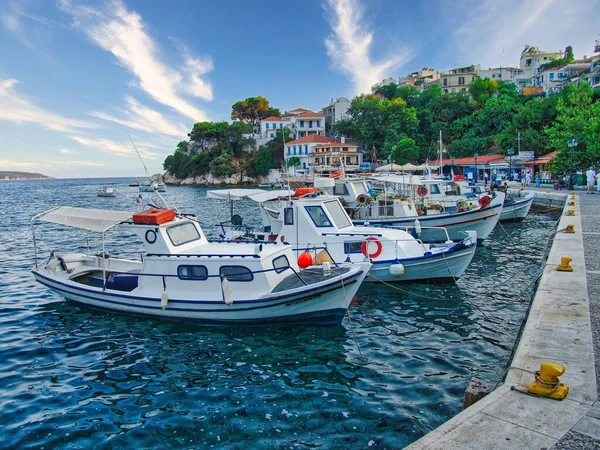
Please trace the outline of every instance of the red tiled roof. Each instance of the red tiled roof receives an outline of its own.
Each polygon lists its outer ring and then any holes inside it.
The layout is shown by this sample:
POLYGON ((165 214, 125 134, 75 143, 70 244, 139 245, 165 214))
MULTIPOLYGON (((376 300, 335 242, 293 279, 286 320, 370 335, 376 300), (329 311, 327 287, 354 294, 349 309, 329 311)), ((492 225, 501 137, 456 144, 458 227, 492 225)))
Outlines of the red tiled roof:
POLYGON ((306 111, 299 114, 295 117, 310 117, 323 118, 324 116, 324 115, 310 111, 306 111))
POLYGON ((336 147, 356 147, 357 149, 357 145, 349 143, 343 143, 340 141, 334 141, 336 142, 325 143, 316 145, 315 148, 336 147))
POLYGON ((329 137, 321 136, 316 134, 313 134, 300 138, 290 142, 286 142, 286 145, 291 145, 307 143, 330 144, 336 143, 341 144, 341 142, 329 137))
MULTIPOLYGON (((498 162, 505 159, 505 155, 482 155, 477 157, 477 165, 484 164, 495 162, 498 162)), ((454 158, 454 165, 464 165, 475 164, 475 158, 473 157, 454 158)), ((433 161, 429 161, 429 165, 433 167, 439 166, 439 160, 435 160, 433 161)), ((451 161, 449 157, 443 159, 444 164, 451 164, 451 161)))
MULTIPOLYGON (((540 156, 535 159, 535 164, 546 164, 550 162, 556 155, 558 151, 556 151, 540 156)), ((532 165, 532 161, 528 161, 523 164, 525 165, 532 165)))
POLYGON ((306 111, 310 112, 310 110, 302 108, 298 108, 294 109, 288 112, 297 112, 306 111))
POLYGON ((263 121, 285 121, 284 119, 277 117, 273 116, 260 120, 263 121))

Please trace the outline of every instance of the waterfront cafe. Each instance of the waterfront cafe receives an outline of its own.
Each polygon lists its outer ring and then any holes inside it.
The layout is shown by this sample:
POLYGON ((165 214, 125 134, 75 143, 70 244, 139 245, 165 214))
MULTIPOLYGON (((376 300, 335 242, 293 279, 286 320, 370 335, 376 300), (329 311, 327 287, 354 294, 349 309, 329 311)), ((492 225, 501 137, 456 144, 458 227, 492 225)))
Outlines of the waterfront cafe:
POLYGON ((530 161, 525 162, 523 165, 527 168, 531 169, 534 164, 535 164, 534 170, 532 170, 532 173, 540 172, 540 177, 543 182, 556 180, 559 174, 553 174, 550 169, 550 164, 552 160, 555 156, 557 152, 556 151, 537 157, 534 162, 530 161))
MULTIPOLYGON (((452 174, 457 175, 463 175, 466 180, 483 180, 485 171, 488 173, 488 180, 490 175, 502 171, 508 173, 510 164, 507 158, 503 155, 481 155, 476 158, 472 157, 467 157, 443 160, 444 174, 448 175, 452 174)), ((522 164, 513 157, 512 164, 512 170, 519 169, 522 164)), ((432 168, 439 167, 439 160, 429 162, 432 168)))

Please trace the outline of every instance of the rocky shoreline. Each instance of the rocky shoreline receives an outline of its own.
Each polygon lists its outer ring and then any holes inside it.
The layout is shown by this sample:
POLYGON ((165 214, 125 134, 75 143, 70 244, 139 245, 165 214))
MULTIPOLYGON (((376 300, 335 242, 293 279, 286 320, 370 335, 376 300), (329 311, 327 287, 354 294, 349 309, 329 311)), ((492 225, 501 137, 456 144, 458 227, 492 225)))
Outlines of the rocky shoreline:
POLYGON ((269 177, 250 177, 239 174, 235 174, 229 177, 215 177, 210 174, 201 176, 191 177, 183 179, 179 179, 168 172, 166 172, 163 177, 165 184, 170 185, 193 186, 220 186, 243 185, 250 185, 269 184, 269 177))

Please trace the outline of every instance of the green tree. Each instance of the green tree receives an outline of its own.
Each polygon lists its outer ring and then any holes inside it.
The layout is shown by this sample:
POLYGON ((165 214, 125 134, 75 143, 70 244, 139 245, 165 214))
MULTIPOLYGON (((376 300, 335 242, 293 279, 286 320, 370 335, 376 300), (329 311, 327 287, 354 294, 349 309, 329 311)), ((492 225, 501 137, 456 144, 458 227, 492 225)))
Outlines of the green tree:
POLYGON ((395 83, 391 83, 386 85, 378 87, 375 92, 376 95, 380 95, 390 100, 391 100, 398 97, 398 85, 395 83))
POLYGON ((477 104, 479 108, 482 108, 486 103, 498 90, 498 83, 494 80, 487 78, 477 78, 469 87, 469 91, 473 99, 477 104))
POLYGON ((300 164, 300 159, 296 156, 291 156, 287 161, 286 167, 294 167, 300 164))
POLYGON ((253 126, 259 125, 260 120, 271 116, 281 117, 281 113, 279 109, 271 107, 269 103, 269 100, 261 96, 250 97, 235 103, 232 107, 231 119, 246 122, 253 126))
POLYGON ((238 171, 233 161, 233 154, 227 151, 223 151, 223 152, 213 159, 210 165, 210 171, 213 176, 218 177, 228 177, 232 175, 238 171))
POLYGON ((549 139, 551 147, 558 151, 553 161, 553 170, 564 173, 570 172, 571 160, 575 169, 583 169, 600 161, 600 102, 593 102, 593 90, 588 83, 570 84, 562 91, 556 105, 557 115, 556 120, 545 129, 549 139), (568 145, 568 141, 573 138, 578 138, 577 148, 571 151, 568 145))
POLYGON ((267 176, 270 169, 274 167, 274 162, 273 157, 271 151, 268 147, 261 146, 257 153, 250 161, 250 166, 247 171, 249 175, 253 177, 260 176, 267 176))
POLYGON ((400 139, 394 146, 391 152, 390 157, 391 161, 395 163, 403 165, 404 164, 415 161, 419 155, 419 149, 413 139, 404 137, 400 139))

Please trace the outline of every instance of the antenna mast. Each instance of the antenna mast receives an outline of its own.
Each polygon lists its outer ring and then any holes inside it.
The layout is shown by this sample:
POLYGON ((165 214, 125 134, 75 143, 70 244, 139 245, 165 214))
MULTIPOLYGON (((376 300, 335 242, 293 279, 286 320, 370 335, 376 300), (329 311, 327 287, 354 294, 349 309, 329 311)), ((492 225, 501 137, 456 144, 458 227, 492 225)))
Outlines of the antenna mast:
MULTIPOLYGON (((129 134, 128 135, 128 136, 145 170, 146 174, 150 180, 151 185, 152 185, 152 181, 146 166, 142 158, 140 153, 137 148, 133 140, 129 134)), ((158 190, 154 191, 158 196, 166 207, 168 207, 167 203, 158 190)))

